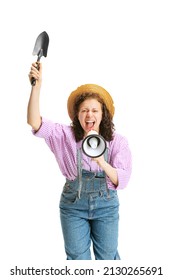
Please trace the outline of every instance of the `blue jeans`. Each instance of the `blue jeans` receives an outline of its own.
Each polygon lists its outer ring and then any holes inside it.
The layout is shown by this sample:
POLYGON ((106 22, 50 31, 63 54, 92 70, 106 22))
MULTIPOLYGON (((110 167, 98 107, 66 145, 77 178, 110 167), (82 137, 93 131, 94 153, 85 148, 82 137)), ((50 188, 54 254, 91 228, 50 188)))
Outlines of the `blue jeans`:
POLYGON ((119 202, 116 190, 111 190, 107 189, 106 180, 103 172, 95 173, 83 170, 82 171, 82 185, 80 197, 78 196, 79 184, 79 179, 77 178, 73 181, 67 180, 64 186, 60 201, 60 215, 66 254, 68 260, 91 260, 91 254, 90 250, 91 240, 93 244, 93 250, 96 260, 119 260, 120 258, 117 250, 118 244, 118 233, 119 211, 119 202))

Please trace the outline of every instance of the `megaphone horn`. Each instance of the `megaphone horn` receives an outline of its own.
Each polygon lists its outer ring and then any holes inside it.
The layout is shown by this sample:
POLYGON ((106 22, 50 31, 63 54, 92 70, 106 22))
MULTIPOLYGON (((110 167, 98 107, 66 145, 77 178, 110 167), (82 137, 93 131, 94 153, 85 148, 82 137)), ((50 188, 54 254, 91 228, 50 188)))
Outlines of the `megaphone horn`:
POLYGON ((82 149, 85 154, 89 157, 95 158, 100 156, 105 153, 106 147, 106 143, 105 139, 101 136, 95 133, 94 134, 86 136, 83 141, 82 144, 82 149))

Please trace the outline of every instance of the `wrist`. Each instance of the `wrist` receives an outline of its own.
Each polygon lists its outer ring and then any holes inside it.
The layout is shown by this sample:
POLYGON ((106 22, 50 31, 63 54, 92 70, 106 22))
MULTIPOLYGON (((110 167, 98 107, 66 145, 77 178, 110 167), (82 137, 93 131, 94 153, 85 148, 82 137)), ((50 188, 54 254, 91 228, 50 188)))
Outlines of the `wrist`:
POLYGON ((39 95, 40 93, 41 88, 41 84, 40 84, 36 82, 36 85, 34 86, 32 86, 32 93, 39 95))
POLYGON ((100 162, 100 166, 105 172, 106 167, 107 169, 108 163, 104 160, 100 162))

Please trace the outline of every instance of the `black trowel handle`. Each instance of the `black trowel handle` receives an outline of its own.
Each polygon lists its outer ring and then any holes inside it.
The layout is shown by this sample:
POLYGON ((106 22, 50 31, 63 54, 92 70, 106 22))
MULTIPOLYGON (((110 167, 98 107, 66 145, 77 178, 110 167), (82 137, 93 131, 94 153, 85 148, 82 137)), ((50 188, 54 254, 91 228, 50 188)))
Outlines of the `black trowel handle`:
MULTIPOLYGON (((36 67, 38 71, 39 69, 39 63, 38 63, 43 55, 43 49, 40 49, 39 53, 38 54, 37 63, 37 67, 36 67)), ((32 78, 31 81, 31 85, 34 86, 35 86, 36 82, 35 78, 32 78)))
MULTIPOLYGON (((33 78, 31 80, 31 85, 34 86, 36 85, 36 80, 37 79, 33 78)), ((38 71, 39 69, 39 63, 37 63, 37 67, 36 67, 38 71)), ((40 58, 39 61, 37 58, 37 62, 39 62, 40 58)))
POLYGON ((36 81, 35 78, 32 78, 31 81, 31 85, 34 86, 36 85, 36 81))

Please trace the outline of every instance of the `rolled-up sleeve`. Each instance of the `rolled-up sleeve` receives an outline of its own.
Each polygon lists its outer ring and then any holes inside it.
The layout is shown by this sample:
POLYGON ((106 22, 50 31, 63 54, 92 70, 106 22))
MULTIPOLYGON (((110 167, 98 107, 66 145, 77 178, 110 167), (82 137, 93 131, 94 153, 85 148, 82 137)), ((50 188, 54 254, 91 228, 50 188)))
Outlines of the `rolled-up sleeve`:
POLYGON ((42 120, 40 128, 36 131, 32 129, 33 136, 34 135, 38 137, 46 139, 49 138, 49 137, 52 133, 52 131, 55 125, 53 122, 46 119, 42 117, 42 120))
POLYGON ((36 131, 32 130, 33 135, 44 139, 46 143, 50 149, 53 153, 56 159, 61 171, 64 176, 70 180, 74 180, 75 179, 77 175, 76 156, 76 142, 72 131, 71 126, 69 126, 53 122, 44 118, 42 118, 42 122, 40 127, 38 131, 36 131))
POLYGON ((116 168, 117 173, 118 177, 118 184, 117 186, 113 185, 110 187, 118 190, 120 189, 124 189, 127 185, 129 181, 131 175, 132 169, 132 158, 130 149, 128 143, 127 139, 124 137, 118 137, 118 138, 115 142, 112 148, 111 159, 111 165, 116 168))

